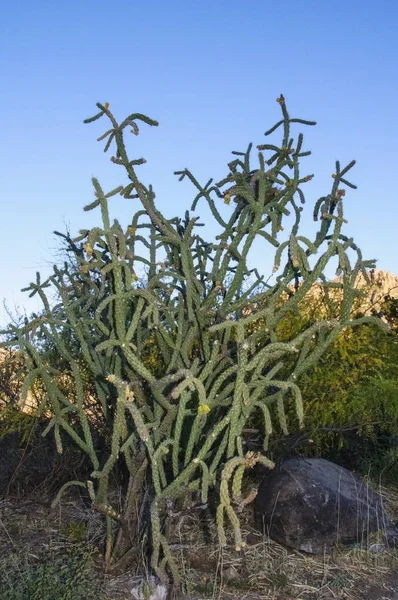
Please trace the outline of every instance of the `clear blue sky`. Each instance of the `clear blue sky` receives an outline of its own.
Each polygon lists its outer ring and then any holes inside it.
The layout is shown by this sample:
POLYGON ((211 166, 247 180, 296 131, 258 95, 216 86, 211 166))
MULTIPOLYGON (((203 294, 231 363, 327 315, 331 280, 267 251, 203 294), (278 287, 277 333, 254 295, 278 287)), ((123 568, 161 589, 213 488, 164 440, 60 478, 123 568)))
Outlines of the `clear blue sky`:
MULTIPOLYGON (((86 0, 52 1, 12 0, 2 4, 0 30, 1 132, 0 159, 0 252, 1 256, 0 301, 29 312, 40 306, 19 291, 34 278, 36 270, 48 275, 59 244, 52 234, 53 229, 64 231, 67 225, 73 233, 94 223, 98 215, 81 211, 92 198, 91 176, 98 176, 106 191, 124 181, 121 170, 111 165, 96 139, 103 131, 105 121, 83 126, 82 120, 96 113, 95 103, 109 101, 114 114, 121 119, 131 112, 144 112, 161 123, 158 129, 142 127, 142 136, 131 138, 130 155, 143 156, 149 161, 139 172, 144 182, 154 184, 160 208, 171 217, 188 209, 194 192, 189 183, 179 183, 172 172, 188 166, 202 182, 223 176, 232 150, 245 150, 249 142, 264 143, 263 133, 280 118, 280 110, 275 98, 284 93, 291 116, 317 120, 317 128, 304 129, 306 147, 314 152, 303 166, 303 174, 314 172, 316 177, 307 188, 307 208, 304 218, 309 224, 314 200, 329 192, 336 158, 345 164, 355 157, 359 162, 351 176, 359 191, 348 193, 346 201, 347 233, 352 234, 367 258, 378 257, 378 267, 398 274, 397 212, 398 2, 394 0, 286 0, 282 2, 263 0, 116 0, 112 2, 86 0)), ((113 214, 126 224, 135 207, 117 198, 113 214)), ((272 262, 272 256, 258 255, 255 259, 266 271, 272 262)), ((7 318, 0 306, 0 324, 7 318)))

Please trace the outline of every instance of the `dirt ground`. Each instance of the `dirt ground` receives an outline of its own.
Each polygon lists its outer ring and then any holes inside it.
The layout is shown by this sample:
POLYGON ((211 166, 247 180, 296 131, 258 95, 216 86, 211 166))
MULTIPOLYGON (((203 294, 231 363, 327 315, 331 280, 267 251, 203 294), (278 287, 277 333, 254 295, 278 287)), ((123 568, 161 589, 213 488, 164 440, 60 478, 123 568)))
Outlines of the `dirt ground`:
MULTIPOLYGON (((381 541, 376 535, 368 541, 367 547, 338 548, 333 554, 321 557, 307 555, 289 550, 268 539, 251 527, 249 517, 243 528, 248 544, 244 551, 238 554, 232 547, 222 550, 206 536, 202 534, 205 525, 203 516, 189 514, 184 522, 179 522, 172 548, 179 564, 185 589, 185 594, 170 593, 169 597, 190 599, 257 600, 398 600, 398 549, 389 549, 379 552, 369 552, 369 544, 381 541)), ((16 502, 10 499, 0 501, 0 557, 20 547, 37 559, 43 554, 69 548, 78 542, 100 547, 104 540, 104 529, 101 515, 76 500, 63 501, 57 509, 50 509, 49 502, 42 498, 32 498, 16 502)), ((136 574, 125 572, 115 576, 107 576, 101 581, 105 600, 130 600, 134 597, 132 590, 140 579, 136 574)), ((388 491, 392 508, 398 506, 398 492, 388 491)), ((99 552, 95 564, 100 579, 102 566, 99 552)))

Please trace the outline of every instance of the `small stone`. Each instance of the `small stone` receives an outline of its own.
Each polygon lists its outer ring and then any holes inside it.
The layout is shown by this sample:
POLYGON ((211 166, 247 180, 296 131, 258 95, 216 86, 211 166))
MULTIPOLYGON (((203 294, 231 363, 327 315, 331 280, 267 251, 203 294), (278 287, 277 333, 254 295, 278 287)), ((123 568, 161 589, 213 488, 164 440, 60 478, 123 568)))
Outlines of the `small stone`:
POLYGON ((369 546, 369 552, 374 553, 379 553, 383 552, 387 549, 385 544, 376 543, 369 546))
POLYGON ((140 581, 138 585, 134 586, 131 590, 131 594, 134 600, 166 600, 168 593, 168 587, 160 583, 157 578, 151 576, 148 580, 144 580, 140 581))
POLYGON ((222 574, 224 582, 230 582, 235 581, 238 579, 239 575, 236 569, 232 566, 228 567, 229 568, 224 569, 222 574))

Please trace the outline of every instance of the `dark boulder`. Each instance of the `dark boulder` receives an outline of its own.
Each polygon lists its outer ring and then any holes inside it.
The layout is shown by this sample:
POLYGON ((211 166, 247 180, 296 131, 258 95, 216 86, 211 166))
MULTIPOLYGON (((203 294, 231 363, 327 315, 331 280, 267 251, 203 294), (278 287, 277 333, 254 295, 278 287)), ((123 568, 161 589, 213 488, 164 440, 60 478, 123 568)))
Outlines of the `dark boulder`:
POLYGON ((292 459, 284 461, 264 479, 260 487, 256 500, 256 513, 258 525, 272 539, 282 544, 308 553, 321 554, 330 550, 337 544, 353 544, 366 542, 368 534, 380 530, 394 532, 391 521, 384 510, 381 496, 369 489, 366 483, 355 476, 349 471, 324 459, 312 458, 310 459, 292 459))

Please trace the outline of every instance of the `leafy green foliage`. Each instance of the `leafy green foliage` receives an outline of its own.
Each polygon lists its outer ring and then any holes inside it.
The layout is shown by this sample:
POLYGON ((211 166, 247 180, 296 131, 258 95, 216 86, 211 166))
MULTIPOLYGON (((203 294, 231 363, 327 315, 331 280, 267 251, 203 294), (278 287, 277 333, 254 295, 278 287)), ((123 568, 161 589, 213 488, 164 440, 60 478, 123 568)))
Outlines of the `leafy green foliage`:
MULTIPOLYGON (((304 443, 311 437, 313 443, 305 451, 318 456, 328 456, 333 459, 348 461, 348 466, 368 470, 370 463, 384 461, 383 457, 389 449, 387 439, 398 431, 398 347, 396 307, 397 300, 388 296, 381 304, 380 314, 388 324, 389 328, 371 323, 361 323, 358 327, 343 329, 317 363, 301 376, 298 381, 303 397, 308 435, 299 435, 304 443)), ((334 305, 325 302, 323 295, 317 294, 303 302, 295 314, 290 313, 280 325, 280 339, 289 339, 292 334, 298 333, 310 325, 312 321, 331 309, 338 310, 339 301, 335 294, 334 305)), ((358 308, 367 298, 369 303, 373 291, 370 285, 363 290, 363 296, 353 305, 353 318, 361 318, 358 308)))
POLYGON ((4 600, 81 600, 101 599, 102 595, 100 579, 94 569, 93 560, 94 550, 81 544, 71 546, 66 553, 42 557, 41 562, 32 555, 21 551, 11 552, 5 557, 0 557, 0 597, 4 600))
POLYGON ((381 482, 383 485, 388 484, 396 487, 398 479, 398 448, 387 445, 379 444, 370 445, 360 444, 361 455, 358 458, 358 465, 362 472, 379 485, 381 482))
POLYGON ((113 163, 126 171, 129 182, 105 194, 98 180, 93 178, 95 198, 84 210, 100 209, 103 225, 79 232, 78 238, 62 235, 73 260, 54 267, 53 275, 42 283, 40 276, 26 290, 42 299, 44 311, 21 326, 10 326, 4 345, 23 349, 28 367, 21 394, 23 398, 37 381, 44 391, 38 414, 48 411, 51 417, 46 433, 53 430, 59 453, 63 450, 61 431, 66 433, 91 460, 93 470, 89 481, 72 481, 61 489, 56 501, 70 484, 87 488, 94 508, 105 515, 107 527, 106 563, 109 568, 136 543, 142 556, 150 550, 152 568, 162 580, 170 574, 177 582, 179 574, 167 540, 167 523, 179 501, 195 492, 200 503, 207 504, 209 489, 218 491, 217 526, 221 545, 227 544, 227 521, 231 524, 237 551, 244 545, 237 514, 251 498, 243 498, 242 478, 257 464, 273 467, 267 455, 268 440, 276 423, 287 434, 289 411, 293 411, 301 426, 303 418, 302 397, 297 381, 314 365, 343 329, 369 322, 369 318, 350 319, 357 277, 374 263, 364 260, 353 240, 342 233, 344 186, 356 187, 346 179, 354 160, 343 169, 337 161, 331 191, 316 203, 313 215, 320 227, 313 241, 299 234, 304 194, 301 187, 313 177, 300 174, 300 160, 310 153, 303 150, 303 134, 291 138, 292 124, 315 125, 289 116, 283 95, 278 100, 283 117, 266 135, 283 128, 281 145, 269 143, 258 146, 258 167, 251 170, 251 144, 245 152, 235 152, 226 176, 216 184, 211 178, 203 187, 187 168, 176 174, 191 181, 197 190, 191 210, 203 199, 222 233, 209 242, 198 234, 199 218, 187 211, 184 217, 166 218, 156 207, 153 187, 142 184, 135 170, 145 159, 130 159, 125 144, 126 129, 137 135, 139 121, 154 127, 158 123, 141 114, 131 114, 119 124, 107 105, 97 104, 99 112, 86 123, 106 117, 110 126, 98 140, 105 140, 105 153, 114 145, 113 163), (288 315, 295 314, 316 281, 329 288, 323 270, 335 260, 342 279, 340 304, 331 317, 320 317, 289 332, 280 330, 288 315), (272 284, 249 266, 251 249, 256 239, 275 248, 275 280, 272 284), (246 452, 242 436, 245 425, 258 414, 264 422, 264 446, 261 452, 246 452), (126 227, 110 217, 109 204, 116 194, 141 204, 126 227), (122 460, 130 475, 120 507, 112 506, 109 493, 111 476, 122 460), (96 426, 108 450, 104 457, 97 452, 92 429, 96 426), (47 294, 50 287, 58 293, 59 302, 51 307, 47 294), (286 218, 291 214, 290 231, 285 232, 286 218), (138 279, 139 267, 145 268, 144 278, 138 279))
MULTIPOLYGON (((31 413, 20 411, 19 398, 22 386, 22 381, 26 373, 23 357, 20 354, 8 351, 3 351, 0 355, 0 439, 8 434, 17 433, 22 444, 26 444, 31 437, 36 424, 36 419, 31 413)), ((33 403, 32 391, 31 393, 31 399, 33 403)))
POLYGON ((313 427, 333 427, 342 429, 356 426, 365 433, 371 434, 381 426, 392 431, 398 426, 398 365, 397 340, 390 335, 373 326, 363 325, 355 329, 342 332, 317 365, 303 375, 300 384, 308 409, 307 424, 313 427))
POLYGON ((31 437, 36 424, 36 418, 28 413, 26 413, 12 406, 8 406, 0 411, 0 438, 1 438, 8 434, 16 433, 21 442, 22 445, 26 444, 31 437))

